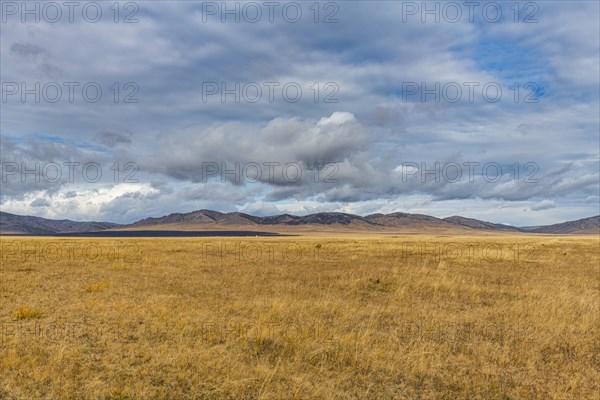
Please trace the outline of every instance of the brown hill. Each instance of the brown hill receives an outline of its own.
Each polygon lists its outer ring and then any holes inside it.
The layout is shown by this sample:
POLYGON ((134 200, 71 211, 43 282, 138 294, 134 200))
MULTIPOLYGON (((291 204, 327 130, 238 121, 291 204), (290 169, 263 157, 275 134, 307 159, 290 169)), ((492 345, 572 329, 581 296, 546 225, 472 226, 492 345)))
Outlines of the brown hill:
POLYGON ((4 212, 0 212, 0 233, 40 235, 52 234, 66 232, 76 232, 97 231, 116 228, 121 225, 105 222, 80 222, 68 220, 55 220, 31 216, 23 216, 4 212))
POLYGON ((504 230, 509 231, 518 232, 521 230, 515 227, 501 224, 497 224, 479 220, 475 219, 458 216, 451 216, 453 217, 444 218, 444 221, 455 224, 464 226, 475 229, 490 230, 504 230))
POLYGON ((540 227, 531 230, 531 232, 538 233, 561 234, 595 234, 600 235, 600 215, 593 217, 572 221, 540 227))
POLYGON ((425 233, 448 234, 497 234, 520 233, 565 234, 600 234, 600 216, 541 227, 520 228, 457 216, 442 219, 426 215, 397 212, 388 214, 372 214, 364 217, 346 213, 334 212, 325 212, 299 216, 287 214, 261 217, 238 212, 224 213, 211 210, 200 210, 187 213, 175 213, 159 217, 146 218, 129 225, 121 225, 104 222, 78 222, 67 220, 52 220, 36 217, 16 215, 2 212, 0 216, 0 234, 23 234, 48 235, 72 232, 91 232, 105 230, 132 230, 231 231, 238 230, 264 232, 295 233, 321 232, 334 233, 362 232, 367 233, 391 233, 414 234, 425 233))

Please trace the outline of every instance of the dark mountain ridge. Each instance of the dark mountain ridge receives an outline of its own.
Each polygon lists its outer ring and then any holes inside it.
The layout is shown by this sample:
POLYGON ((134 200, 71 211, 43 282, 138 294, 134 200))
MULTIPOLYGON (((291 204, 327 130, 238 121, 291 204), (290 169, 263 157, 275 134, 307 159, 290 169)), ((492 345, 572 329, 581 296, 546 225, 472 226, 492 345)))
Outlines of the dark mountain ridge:
POLYGON ((546 226, 538 227, 529 231, 536 233, 559 234, 593 233, 600 234, 600 216, 596 216, 578 220, 565 222, 546 226))
POLYGON ((42 234, 52 234, 66 232, 83 232, 96 231, 117 228, 123 225, 107 222, 79 222, 66 219, 60 220, 45 219, 40 217, 16 215, 4 212, 0 212, 0 233, 42 234))
POLYGON ((75 232, 89 232, 120 228, 121 229, 168 225, 239 226, 321 226, 357 228, 409 228, 425 232, 429 229, 434 230, 458 228, 463 230, 536 233, 553 234, 587 234, 600 233, 600 216, 593 217, 551 225, 532 228, 521 228, 499 224, 458 216, 439 218, 421 214, 413 214, 398 212, 387 214, 376 213, 364 217, 340 212, 324 212, 300 216, 288 214, 260 217, 238 212, 224 213, 211 210, 199 210, 186 213, 175 213, 159 217, 149 217, 128 225, 123 225, 106 222, 79 222, 68 220, 54 220, 30 216, 21 216, 0 211, 0 233, 35 234, 42 235, 75 232))

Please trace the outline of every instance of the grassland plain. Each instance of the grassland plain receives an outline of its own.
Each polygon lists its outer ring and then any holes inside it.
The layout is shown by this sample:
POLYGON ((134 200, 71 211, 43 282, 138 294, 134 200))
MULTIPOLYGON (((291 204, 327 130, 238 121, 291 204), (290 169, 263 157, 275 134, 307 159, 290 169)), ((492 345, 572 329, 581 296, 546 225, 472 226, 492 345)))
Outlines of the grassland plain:
POLYGON ((356 235, 330 237, 115 239, 0 238, 2 266, 0 270, 0 399, 15 399, 595 399, 600 394, 600 242, 598 237, 505 236, 500 237, 356 235))

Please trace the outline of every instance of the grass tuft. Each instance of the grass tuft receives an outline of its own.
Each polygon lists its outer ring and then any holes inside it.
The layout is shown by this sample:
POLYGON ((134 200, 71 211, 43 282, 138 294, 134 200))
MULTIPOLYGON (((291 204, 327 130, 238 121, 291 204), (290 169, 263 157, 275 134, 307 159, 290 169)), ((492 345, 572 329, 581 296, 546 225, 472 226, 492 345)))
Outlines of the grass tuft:
POLYGON ((86 286, 86 291, 89 293, 101 292, 105 291, 108 287, 110 282, 104 281, 101 282, 97 282, 86 286))
POLYGON ((36 308, 27 306, 25 306, 14 310, 12 313, 13 320, 18 320, 33 319, 42 317, 44 313, 41 309, 36 308))

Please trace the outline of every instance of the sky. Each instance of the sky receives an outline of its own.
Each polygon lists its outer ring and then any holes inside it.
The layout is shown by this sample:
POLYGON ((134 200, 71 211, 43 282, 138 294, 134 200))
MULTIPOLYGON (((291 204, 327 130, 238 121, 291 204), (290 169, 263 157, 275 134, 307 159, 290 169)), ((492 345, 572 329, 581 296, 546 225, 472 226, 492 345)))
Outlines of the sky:
POLYGON ((254 215, 297 214, 333 211, 364 215, 399 211, 445 217, 457 215, 520 226, 549 224, 600 215, 600 3, 596 1, 476 2, 333 1, 261 2, 248 1, 25 2, 1 1, 0 66, 2 93, 0 116, 1 211, 49 218, 129 223, 150 216, 204 209, 247 212, 254 215))

